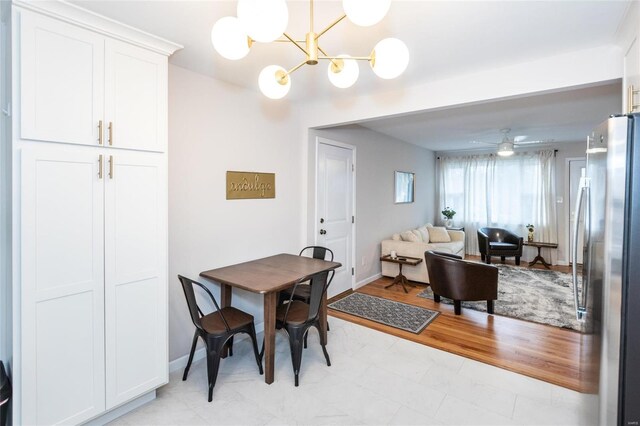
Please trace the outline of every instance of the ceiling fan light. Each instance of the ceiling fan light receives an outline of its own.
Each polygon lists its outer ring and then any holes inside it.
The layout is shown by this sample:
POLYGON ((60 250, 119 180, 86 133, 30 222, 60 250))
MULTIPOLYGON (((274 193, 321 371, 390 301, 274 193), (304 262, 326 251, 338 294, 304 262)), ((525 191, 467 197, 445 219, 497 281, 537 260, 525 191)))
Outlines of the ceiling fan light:
POLYGON ((392 79, 397 77, 405 71, 409 62, 409 51, 405 43, 398 39, 394 38, 388 38, 382 40, 376 44, 372 53, 370 64, 375 74, 381 78, 386 79, 392 79))
POLYGON ((286 70, 278 65, 269 65, 263 69, 259 75, 258 82, 261 92, 267 97, 271 99, 280 99, 287 95, 291 87, 291 82, 286 70))
POLYGON ((217 52, 226 59, 235 60, 241 59, 247 55, 250 49, 248 36, 237 18, 233 17, 223 17, 216 22, 212 28, 211 35, 211 40, 214 47, 217 52))
POLYGON ((238 18, 244 27, 248 35, 254 40, 260 42, 270 42, 275 40, 281 36, 286 30, 288 23, 288 9, 285 0, 238 0, 237 13, 238 18))
POLYGON ((510 156, 514 154, 514 143, 509 141, 502 141, 498 146, 498 151, 497 153, 499 156, 506 157, 510 156))
POLYGON ((337 56, 344 59, 333 60, 329 62, 327 73, 330 81, 333 85, 339 88, 347 88, 352 86, 357 80, 359 76, 359 67, 356 60, 348 59, 352 57, 346 54, 342 54, 337 56))
POLYGON ((343 9, 350 21, 359 26, 370 26, 375 24, 382 20, 390 8, 391 0, 343 0, 343 9))

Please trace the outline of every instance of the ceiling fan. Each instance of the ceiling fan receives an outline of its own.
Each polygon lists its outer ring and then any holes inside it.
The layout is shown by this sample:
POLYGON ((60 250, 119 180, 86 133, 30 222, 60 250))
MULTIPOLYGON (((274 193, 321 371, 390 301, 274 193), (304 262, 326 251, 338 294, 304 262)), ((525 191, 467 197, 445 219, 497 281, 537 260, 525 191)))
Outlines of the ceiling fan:
POLYGON ((526 140, 527 136, 525 135, 520 135, 516 136, 511 139, 509 137, 510 128, 504 128, 499 130, 503 135, 501 142, 496 143, 477 141, 471 141, 471 143, 498 146, 497 154, 501 156, 509 156, 513 155, 515 146, 549 143, 554 142, 554 139, 538 140, 526 140))

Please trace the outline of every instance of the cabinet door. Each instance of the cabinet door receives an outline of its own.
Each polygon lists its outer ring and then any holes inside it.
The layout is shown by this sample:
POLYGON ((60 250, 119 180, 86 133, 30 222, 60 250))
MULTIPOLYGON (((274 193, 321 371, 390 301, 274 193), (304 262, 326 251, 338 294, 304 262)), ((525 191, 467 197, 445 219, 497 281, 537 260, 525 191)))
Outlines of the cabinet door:
POLYGON ((107 39, 105 47, 105 107, 106 125, 111 127, 107 135, 108 144, 113 147, 154 151, 162 151, 166 150, 167 132, 167 60, 165 56, 118 41, 107 39))
POLYGON ((21 154, 21 285, 22 393, 22 423, 27 424, 77 424, 104 411, 105 401, 104 358, 104 318, 103 181, 99 176, 99 151, 71 147, 51 149, 49 143, 36 148, 25 148, 21 154))
POLYGON ((640 41, 636 37, 625 54, 624 65, 624 78, 623 109, 624 113, 640 112, 640 94, 632 92, 640 90, 640 41))
POLYGON ((114 171, 106 176, 105 195, 105 255, 106 365, 106 400, 108 409, 166 383, 168 378, 167 315, 167 236, 166 155, 158 154, 112 150, 108 167, 114 171))
POLYGON ((104 37, 78 27, 24 11, 20 13, 20 45, 19 49, 20 65, 21 132, 20 137, 24 139, 91 145, 99 145, 99 121, 103 119, 104 59, 104 37))

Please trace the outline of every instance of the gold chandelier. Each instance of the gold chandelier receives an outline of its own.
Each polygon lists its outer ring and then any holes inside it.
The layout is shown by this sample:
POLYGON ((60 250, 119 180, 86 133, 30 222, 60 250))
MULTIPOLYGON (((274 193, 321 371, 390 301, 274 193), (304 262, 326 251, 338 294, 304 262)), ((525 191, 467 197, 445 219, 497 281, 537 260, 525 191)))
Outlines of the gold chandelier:
POLYGON ((359 75, 359 67, 357 61, 367 61, 376 75, 384 79, 392 79, 403 73, 409 63, 409 51, 403 42, 395 38, 386 38, 377 43, 369 56, 352 56, 345 54, 331 56, 324 51, 319 44, 320 38, 345 18, 360 26, 371 26, 383 19, 389 9, 391 0, 342 0, 344 13, 319 32, 314 32, 314 5, 312 0, 309 7, 309 30, 305 35, 304 40, 297 40, 285 32, 288 22, 288 9, 285 0, 238 0, 237 17, 229 16, 219 19, 214 25, 211 32, 211 40, 216 51, 226 59, 235 60, 245 57, 255 42, 278 42, 291 43, 304 53, 304 60, 289 70, 277 65, 269 65, 262 70, 258 79, 260 89, 264 95, 272 99, 280 99, 289 92, 291 85, 291 74, 305 65, 317 65, 320 60, 328 60, 328 79, 338 88, 348 88, 355 83, 359 75))

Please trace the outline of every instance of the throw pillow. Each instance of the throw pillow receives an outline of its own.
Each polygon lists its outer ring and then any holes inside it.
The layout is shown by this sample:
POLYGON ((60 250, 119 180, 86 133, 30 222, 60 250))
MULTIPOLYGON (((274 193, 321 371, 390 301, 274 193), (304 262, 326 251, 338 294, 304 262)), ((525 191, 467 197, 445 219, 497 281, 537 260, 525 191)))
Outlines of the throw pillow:
POLYGON ((412 242, 417 242, 419 241, 418 236, 417 236, 411 231, 405 231, 400 234, 400 235, 403 241, 412 242))
POLYGON ((445 227, 427 227, 430 238, 430 242, 435 243, 443 243, 450 242, 451 239, 445 227))
POLYGON ((418 229, 414 229, 416 230, 411 230, 412 233, 417 236, 419 242, 423 242, 424 240, 422 235, 418 229))
POLYGON ((428 243, 430 240, 430 236, 428 230, 425 225, 425 227, 418 228, 418 231, 421 235, 422 241, 428 243))
POLYGON ((400 234, 394 233, 392 236, 392 240, 395 241, 401 241, 401 237, 400 234))

